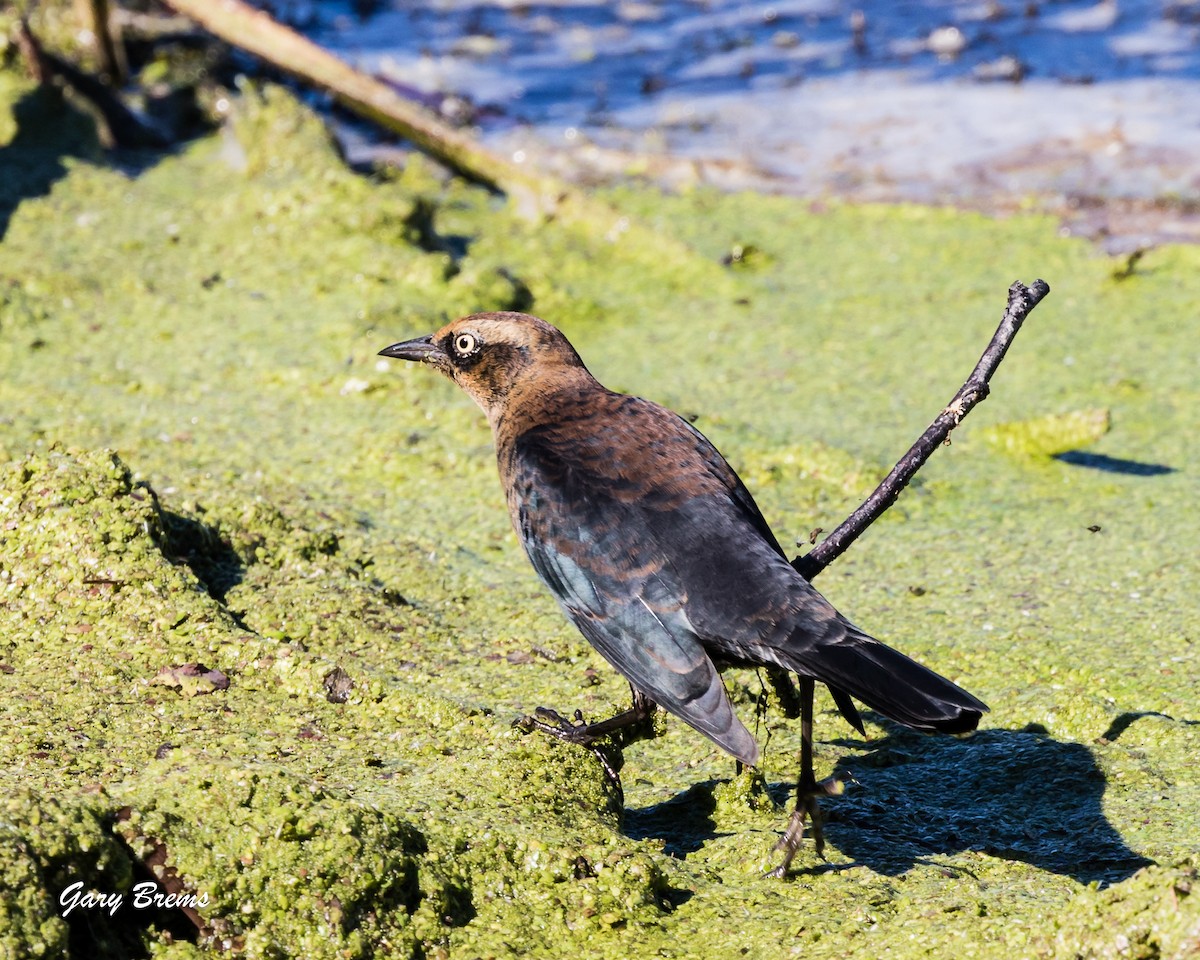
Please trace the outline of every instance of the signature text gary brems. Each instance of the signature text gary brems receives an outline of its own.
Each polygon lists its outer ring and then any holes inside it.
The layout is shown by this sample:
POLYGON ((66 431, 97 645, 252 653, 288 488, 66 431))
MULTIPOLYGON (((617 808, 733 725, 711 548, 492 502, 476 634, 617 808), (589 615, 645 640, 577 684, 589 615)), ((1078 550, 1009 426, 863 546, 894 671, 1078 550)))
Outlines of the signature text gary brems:
MULTIPOLYGON (((203 908, 209 904, 207 893, 186 893, 174 894, 162 892, 154 881, 144 881, 132 886, 130 906, 135 909, 162 908, 203 908)), ((64 889, 58 898, 64 919, 77 908, 106 910, 112 917, 124 906, 126 894, 120 893, 101 893, 93 891, 84 891, 84 882, 76 881, 64 889)))

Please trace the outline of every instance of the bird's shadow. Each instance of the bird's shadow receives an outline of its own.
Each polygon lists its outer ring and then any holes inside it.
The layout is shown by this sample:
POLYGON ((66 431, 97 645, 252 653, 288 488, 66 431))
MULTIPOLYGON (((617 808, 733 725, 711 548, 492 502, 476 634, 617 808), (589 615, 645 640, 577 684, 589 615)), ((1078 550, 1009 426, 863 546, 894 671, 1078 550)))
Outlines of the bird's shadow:
POLYGON ((1159 476, 1176 472, 1176 468, 1167 465, 1114 457, 1103 454, 1074 450, 1054 455, 1054 459, 1069 465, 1093 469, 1103 472, 1135 476, 1159 476))
MULTIPOLYGON (((856 748, 839 759, 837 771, 852 778, 842 796, 823 800, 826 842, 853 862, 883 875, 896 876, 933 857, 972 851, 1021 862, 1086 883, 1113 884, 1152 862, 1130 849, 1104 815, 1101 803, 1107 780, 1089 749, 1081 744, 1056 741, 1041 730, 984 730, 963 741, 948 737, 928 737, 892 726, 889 735, 868 745, 846 740, 846 746, 856 748)), ((625 831, 635 839, 660 838, 667 853, 685 857, 716 836, 714 781, 696 785, 664 803, 626 811, 625 831)), ((794 784, 782 781, 769 787, 775 800, 790 809, 794 784)))
POLYGON ((708 780, 693 785, 670 799, 640 808, 626 808, 623 817, 623 833, 634 839, 662 839, 666 855, 682 859, 702 848, 705 843, 720 836, 714 815, 717 804, 715 792, 721 781, 708 780))
POLYGON ((858 782, 833 804, 827 835, 842 853, 882 874, 899 875, 924 858, 969 850, 1021 862, 1086 883, 1116 883, 1152 862, 1131 850, 1103 814, 1102 799, 1107 782, 1090 749, 1083 744, 1056 741, 1041 730, 985 730, 964 741, 946 737, 929 738, 894 727, 891 734, 865 752, 848 755, 838 764, 858 782))

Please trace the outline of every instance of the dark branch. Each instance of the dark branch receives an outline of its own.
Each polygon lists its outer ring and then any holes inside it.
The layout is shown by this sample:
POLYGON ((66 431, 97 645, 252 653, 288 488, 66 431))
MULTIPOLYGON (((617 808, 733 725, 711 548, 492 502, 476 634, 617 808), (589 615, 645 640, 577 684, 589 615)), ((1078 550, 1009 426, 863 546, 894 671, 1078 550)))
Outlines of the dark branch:
POLYGON ((40 86, 48 84, 53 77, 53 70, 44 58, 42 48, 32 33, 26 20, 22 17, 17 24, 14 36, 16 46, 24 61, 27 70, 32 80, 40 86))
POLYGON ((57 79, 87 101, 95 108, 104 124, 103 138, 112 141, 107 145, 121 147, 162 147, 167 145, 167 139, 122 102, 115 92, 98 79, 45 49, 36 38, 25 21, 21 20, 17 24, 16 37, 17 44, 32 78, 41 85, 46 85, 57 79))
POLYGON ((80 6, 93 36, 94 49, 99 63, 101 75, 116 88, 124 82, 128 71, 124 48, 120 38, 119 27, 111 13, 110 0, 89 0, 80 6))
POLYGON ((1048 284, 1040 278, 1028 287, 1018 281, 1009 288, 1007 307, 997 330, 971 374, 945 409, 941 412, 869 497, 823 541, 807 554, 791 560, 793 567, 807 579, 812 580, 847 549, 865 530, 895 502, 901 492, 938 447, 947 441, 951 432, 973 408, 989 395, 989 382, 1027 316, 1050 291, 1048 284))

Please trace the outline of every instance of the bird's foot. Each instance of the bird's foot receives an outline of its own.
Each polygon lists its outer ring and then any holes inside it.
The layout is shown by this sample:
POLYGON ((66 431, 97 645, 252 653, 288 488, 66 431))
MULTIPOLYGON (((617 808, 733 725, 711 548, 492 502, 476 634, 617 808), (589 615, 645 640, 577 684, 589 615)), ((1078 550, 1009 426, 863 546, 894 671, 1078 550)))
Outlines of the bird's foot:
POLYGON ((526 715, 515 720, 513 725, 527 732, 536 729, 563 741, 584 747, 597 758, 607 779, 614 789, 619 803, 623 806, 623 788, 618 773, 624 761, 619 748, 614 751, 610 745, 601 745, 600 741, 610 736, 613 722, 586 723, 581 710, 576 710, 572 720, 549 708, 538 707, 533 716, 526 715))
POLYGON ((514 724, 527 732, 535 729, 564 741, 589 748, 606 734, 592 729, 598 725, 585 722, 581 710, 576 710, 572 719, 565 718, 555 710, 544 707, 537 707, 534 715, 521 717, 514 724))
POLYGON ((639 740, 652 738, 655 734, 654 722, 655 704, 635 691, 631 708, 602 721, 585 722, 581 711, 576 710, 572 719, 568 720, 552 709, 540 707, 535 711, 535 715, 521 718, 515 723, 526 731, 538 729, 561 740, 591 748, 599 741, 607 739, 619 749, 639 740))
POLYGON ((766 873, 766 877, 785 879, 789 868, 799 849, 805 834, 805 823, 807 819, 817 855, 824 861, 823 820, 818 803, 818 797, 840 795, 844 788, 843 783, 835 777, 830 777, 798 792, 797 801, 786 828, 772 852, 784 854, 781 863, 766 873))

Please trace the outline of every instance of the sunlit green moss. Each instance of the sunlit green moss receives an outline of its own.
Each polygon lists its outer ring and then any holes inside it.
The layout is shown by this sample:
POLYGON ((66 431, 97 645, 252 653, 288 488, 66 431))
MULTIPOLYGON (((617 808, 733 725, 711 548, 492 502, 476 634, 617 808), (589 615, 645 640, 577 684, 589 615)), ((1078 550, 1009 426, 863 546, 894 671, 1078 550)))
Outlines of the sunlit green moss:
POLYGON ((1107 408, 1072 411, 1060 414, 1049 414, 1032 420, 994 425, 980 433, 987 442, 1000 449, 1010 453, 1028 456, 1052 456, 1089 446, 1111 429, 1111 419, 1107 408))

